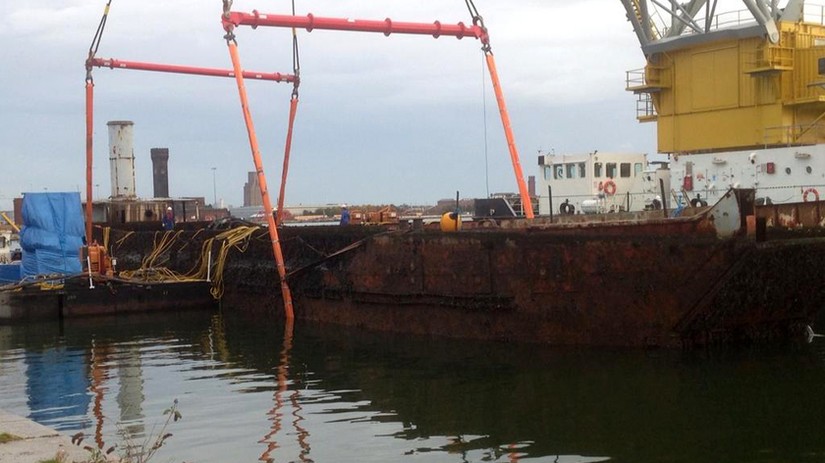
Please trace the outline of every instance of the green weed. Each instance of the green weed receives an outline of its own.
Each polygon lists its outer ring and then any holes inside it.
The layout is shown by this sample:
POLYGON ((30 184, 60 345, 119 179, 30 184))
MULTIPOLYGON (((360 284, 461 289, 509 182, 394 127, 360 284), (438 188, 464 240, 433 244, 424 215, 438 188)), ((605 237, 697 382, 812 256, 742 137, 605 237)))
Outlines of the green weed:
POLYGON ((14 441, 20 440, 23 438, 3 432, 4 433, 0 433, 0 444, 2 444, 14 441))
MULTIPOLYGON (((178 409, 178 402, 176 398, 171 406, 162 413, 167 417, 158 432, 148 435, 144 441, 139 444, 135 442, 128 431, 118 426, 125 440, 124 450, 120 452, 118 461, 122 463, 147 463, 172 435, 167 430, 169 425, 182 419, 182 415, 178 409)), ((84 449, 89 452, 89 459, 83 463, 106 463, 111 461, 111 455, 117 451, 117 445, 113 445, 106 449, 100 448, 90 445, 84 445, 83 442, 86 436, 81 432, 72 436, 72 443, 84 449)), ((62 463, 60 460, 55 463, 62 463)))

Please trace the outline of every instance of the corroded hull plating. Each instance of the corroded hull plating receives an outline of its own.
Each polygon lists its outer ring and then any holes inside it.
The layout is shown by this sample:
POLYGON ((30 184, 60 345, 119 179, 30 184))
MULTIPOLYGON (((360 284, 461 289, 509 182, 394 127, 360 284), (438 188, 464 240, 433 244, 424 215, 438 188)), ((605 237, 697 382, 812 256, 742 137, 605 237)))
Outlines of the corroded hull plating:
MULTIPOLYGON (((430 335, 557 344, 639 346, 785 337, 802 332, 818 310, 814 297, 823 291, 813 282, 799 279, 798 273, 816 264, 816 255, 825 254, 825 246, 817 240, 791 247, 790 242, 759 243, 745 236, 745 219, 738 211, 721 209, 681 219, 652 219, 617 222, 468 230, 451 234, 434 231, 393 232, 366 237, 358 247, 296 270, 291 280, 296 296, 296 316, 311 320, 430 335), (808 256, 806 266, 785 273, 781 261, 800 253, 808 256), (791 295, 777 288, 787 288, 794 281, 791 295), (723 230, 726 220, 734 229, 723 230), (766 272, 771 274, 767 283, 763 278, 766 272)), ((227 305, 243 306, 245 299, 263 288, 248 280, 233 291, 227 291, 227 305)), ((285 245, 292 262, 299 260, 295 243, 285 245)), ((752 194, 742 194, 737 202, 752 208, 752 194)), ((300 241, 323 247, 319 241, 304 233, 300 241)))
POLYGON ((420 333, 567 344, 671 344, 673 329, 708 287, 732 265, 740 254, 730 242, 720 242, 714 237, 696 238, 684 243, 677 237, 660 234, 602 237, 553 236, 512 230, 482 236, 426 234, 375 237, 359 252, 323 273, 322 284, 304 286, 302 304, 308 318, 363 325, 386 330, 407 330, 420 333), (329 303, 341 300, 341 308, 329 303))
MULTIPOLYGON (((634 220, 561 223, 512 221, 446 233, 434 230, 386 230, 379 227, 285 227, 281 234, 295 302, 296 318, 390 331, 429 335, 566 345, 665 346, 746 339, 785 338, 803 333, 815 317, 825 292, 818 270, 825 256, 825 238, 760 240, 745 233, 747 221, 739 210, 753 211, 753 190, 728 195, 729 201, 675 220, 651 216, 634 220)), ((268 240, 264 234, 241 253, 231 253, 224 266, 224 309, 282 313, 278 280, 268 240)), ((171 257, 182 268, 192 267, 192 251, 200 246, 191 240, 171 257)), ((119 263, 139 262, 151 249, 116 250, 119 263)), ((195 240, 206 239, 205 233, 192 233, 195 240)))
POLYGON ((298 314, 309 319, 388 330, 460 337, 578 345, 668 345, 785 338, 801 334, 814 319, 824 294, 821 278, 810 278, 810 269, 820 266, 825 256, 825 241, 818 239, 805 243, 774 245, 740 244, 733 240, 719 241, 664 236, 597 238, 515 236, 509 235, 479 240, 421 236, 371 241, 362 252, 321 272, 320 279, 302 288, 298 314), (377 256, 385 258, 384 272, 367 262, 377 256), (448 268, 436 263, 451 258, 458 262, 448 268))

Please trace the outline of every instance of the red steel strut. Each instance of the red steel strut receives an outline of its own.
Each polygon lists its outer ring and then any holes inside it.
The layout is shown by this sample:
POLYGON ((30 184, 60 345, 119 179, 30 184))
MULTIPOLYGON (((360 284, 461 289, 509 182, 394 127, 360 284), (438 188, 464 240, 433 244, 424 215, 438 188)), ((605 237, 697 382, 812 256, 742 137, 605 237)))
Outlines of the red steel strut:
POLYGON ((274 217, 261 158, 258 141, 249 107, 240 60, 234 35, 230 29, 225 36, 230 56, 235 72, 235 77, 239 93, 240 101, 244 119, 246 126, 254 164, 256 169, 261 196, 268 225, 268 231, 271 239, 274 255, 279 276, 286 321, 294 320, 294 315, 291 292, 287 282, 284 261, 277 228, 274 217))
POLYGON ((107 20, 112 0, 108 0, 97 29, 90 46, 86 64, 85 91, 86 119, 86 190, 85 219, 85 232, 86 244, 90 245, 92 241, 92 234, 93 198, 92 194, 93 176, 93 114, 94 84, 92 74, 92 67, 89 63, 94 57, 99 47, 107 20))
MULTIPOLYGON (((285 143, 284 156, 282 171, 282 175, 278 199, 277 214, 277 225, 281 226, 283 218, 285 191, 289 165, 289 160, 291 149, 293 132, 298 102, 298 91, 300 83, 300 63, 298 49, 298 43, 296 29, 292 28, 293 46, 293 72, 296 77, 294 81, 292 94, 290 102, 290 109, 287 135, 285 143)), ((295 13, 295 2, 292 0, 292 8, 293 16, 295 13)))

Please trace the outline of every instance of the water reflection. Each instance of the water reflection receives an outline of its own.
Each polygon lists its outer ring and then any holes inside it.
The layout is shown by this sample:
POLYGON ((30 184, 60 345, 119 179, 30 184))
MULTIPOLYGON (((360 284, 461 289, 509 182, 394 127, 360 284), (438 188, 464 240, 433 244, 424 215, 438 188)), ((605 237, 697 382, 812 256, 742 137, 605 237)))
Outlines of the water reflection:
MULTIPOLYGON (((282 432, 285 402, 283 396, 288 393, 288 383, 290 355, 292 349, 294 325, 291 320, 284 325, 283 343, 277 367, 277 388, 273 396, 274 406, 267 414, 272 423, 271 430, 258 442, 266 445, 266 449, 258 460, 271 463, 277 461, 274 457, 276 450, 281 447, 278 443, 277 438, 280 433, 282 439, 289 438, 289 433, 282 432)), ((303 462, 313 462, 310 458, 309 433, 300 423, 304 420, 300 403, 300 391, 296 389, 289 394, 289 404, 292 410, 292 426, 296 432, 298 444, 300 448, 299 460, 303 462)))
POLYGON ((87 372, 88 359, 85 351, 60 345, 34 350, 26 351, 24 355, 27 405, 30 411, 28 417, 36 422, 47 423, 69 419, 65 429, 81 429, 88 426, 88 419, 84 416, 89 404, 89 398, 86 393, 89 387, 89 378, 87 372))
POLYGON ((338 462, 342 461, 513 462, 670 461, 821 461, 825 455, 825 443, 819 430, 825 425, 825 400, 820 391, 825 378, 825 348, 818 343, 804 348, 713 353, 566 350, 367 333, 333 326, 298 325, 294 327, 259 318, 251 319, 231 313, 200 312, 159 317, 155 315, 0 328, 0 407, 64 430, 83 429, 99 446, 121 441, 123 431, 139 442, 162 420, 162 412, 177 397, 185 420, 175 424, 161 459, 176 461, 338 462))

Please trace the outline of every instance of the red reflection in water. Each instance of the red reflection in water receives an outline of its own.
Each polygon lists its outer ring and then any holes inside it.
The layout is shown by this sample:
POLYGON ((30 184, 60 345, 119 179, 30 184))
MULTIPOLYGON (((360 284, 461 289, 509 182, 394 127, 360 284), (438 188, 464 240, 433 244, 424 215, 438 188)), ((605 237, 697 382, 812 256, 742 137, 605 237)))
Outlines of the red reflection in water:
MULTIPOLYGON (((274 462, 273 452, 280 447, 276 436, 282 430, 283 410, 284 404, 283 396, 287 389, 290 355, 293 342, 293 320, 286 320, 283 344, 277 369, 277 376, 278 387, 274 395, 274 407, 266 413, 272 422, 271 430, 258 442, 267 444, 266 449, 259 458, 260 461, 269 462, 274 462)), ((305 419, 301 414, 302 408, 299 401, 300 393, 296 389, 289 397, 293 417, 292 426, 297 431, 298 443, 301 449, 299 460, 306 462, 312 462, 309 458, 310 446, 308 442, 309 432, 299 424, 305 419)))
POLYGON ((103 449, 105 443, 103 439, 103 425, 104 417, 102 409, 102 405, 107 388, 105 384, 109 377, 108 369, 106 362, 108 352, 107 348, 98 347, 96 342, 92 339, 91 354, 91 380, 90 389, 94 397, 92 412, 95 418, 95 442, 99 449, 103 449))

